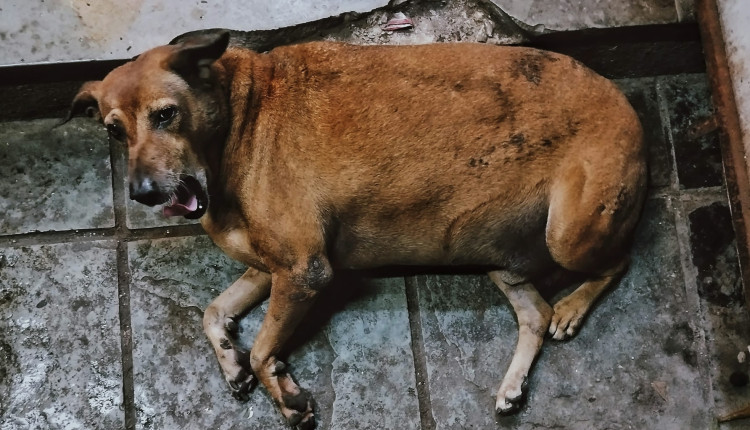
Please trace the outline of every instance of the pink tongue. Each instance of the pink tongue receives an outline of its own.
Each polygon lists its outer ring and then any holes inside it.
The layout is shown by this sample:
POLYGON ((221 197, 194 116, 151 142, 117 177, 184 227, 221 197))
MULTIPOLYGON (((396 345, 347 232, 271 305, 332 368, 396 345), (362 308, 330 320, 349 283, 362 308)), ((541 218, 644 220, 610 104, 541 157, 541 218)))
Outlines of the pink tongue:
POLYGON ((194 195, 191 195, 189 199, 185 205, 179 202, 169 205, 163 207, 163 215, 167 217, 176 216, 181 216, 193 212, 197 209, 198 204, 197 199, 194 195))

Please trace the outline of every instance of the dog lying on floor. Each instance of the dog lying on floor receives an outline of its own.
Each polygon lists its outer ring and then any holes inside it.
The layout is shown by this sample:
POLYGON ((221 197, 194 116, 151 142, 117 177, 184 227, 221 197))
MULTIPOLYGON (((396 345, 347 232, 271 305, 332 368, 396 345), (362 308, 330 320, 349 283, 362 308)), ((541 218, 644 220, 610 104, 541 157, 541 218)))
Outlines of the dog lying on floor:
POLYGON ((523 397, 527 376, 547 331, 557 340, 573 336, 593 302, 627 268, 629 243, 643 204, 647 170, 640 123, 631 106, 613 84, 567 56, 526 48, 463 44, 408 46, 356 46, 322 42, 280 47, 263 54, 228 46, 229 34, 218 30, 183 38, 171 45, 156 47, 110 73, 104 80, 86 83, 75 98, 69 117, 85 114, 103 120, 110 138, 128 146, 130 198, 148 205, 164 205, 164 215, 198 219, 221 250, 250 268, 206 309, 203 326, 234 396, 243 398, 258 379, 267 389, 291 427, 312 428, 315 424, 313 401, 276 357, 338 268, 359 269, 394 265, 467 265, 487 267, 491 279, 509 299, 520 325, 517 348, 497 394, 496 411, 503 414, 517 410, 523 397), (585 275, 584 283, 552 307, 535 291, 535 281, 558 271, 585 275), (236 346, 237 318, 270 295, 268 311, 250 352, 236 346))

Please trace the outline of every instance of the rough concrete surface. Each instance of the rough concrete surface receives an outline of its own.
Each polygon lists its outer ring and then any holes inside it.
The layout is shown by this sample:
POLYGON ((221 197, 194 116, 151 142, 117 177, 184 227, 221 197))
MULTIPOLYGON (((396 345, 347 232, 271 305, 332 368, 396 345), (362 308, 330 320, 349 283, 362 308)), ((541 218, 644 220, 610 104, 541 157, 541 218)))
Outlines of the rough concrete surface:
POLYGON ((679 3, 672 0, 591 1, 565 0, 553 2, 541 0, 489 0, 515 18, 531 26, 540 26, 548 30, 562 31, 586 28, 607 27, 619 27, 631 25, 658 24, 674 22, 678 21, 678 4, 681 14, 687 14, 684 7, 679 3))
MULTIPOLYGON (((212 1, 168 2, 152 0, 134 0, 125 5, 115 0, 30 1, 12 0, 0 4, 0 41, 6 42, 0 58, 0 65, 45 62, 127 58, 148 48, 165 42, 182 33, 203 28, 223 27, 246 31, 274 29, 312 21, 351 12, 362 13, 382 8, 390 4, 416 3, 439 8, 449 2, 440 1, 334 0, 304 2, 287 0, 270 2, 261 0, 216 2, 212 1)), ((502 8, 516 19, 529 25, 555 31, 597 27, 613 27, 693 21, 693 8, 688 0, 671 0, 603 1, 597 0, 551 2, 538 0, 486 0, 502 8)))
MULTIPOLYGON (((742 382, 750 367, 750 320, 742 293, 738 259, 715 134, 695 135, 695 128, 712 110, 704 74, 687 74, 617 80, 642 119, 651 165, 649 198, 635 240, 629 273, 597 303, 576 337, 561 343, 548 338, 531 375, 527 405, 516 415, 501 418, 493 414, 494 396, 512 355, 517 335, 515 317, 506 299, 483 274, 340 274, 292 340, 286 358, 298 382, 315 396, 320 429, 713 429, 750 429, 748 421, 717 425, 713 417, 750 402, 750 388, 742 382)), ((125 172, 123 148, 108 145, 99 125, 80 118, 54 130, 51 119, 0 123, 0 390, 0 430, 53 429, 287 429, 266 391, 257 387, 246 404, 233 400, 202 328, 202 310, 245 269, 222 254, 197 227, 168 225, 156 211, 128 203, 125 180, 111 172, 125 172)), ((442 2, 420 2, 403 6, 418 26, 413 32, 385 33, 379 29, 393 11, 382 11, 334 30, 328 38, 363 43, 419 43, 433 41, 471 41, 499 43, 508 33, 493 26, 497 17, 476 3, 460 0, 442 8, 442 2)), ((267 307, 265 302, 241 320, 241 341, 249 348, 267 307)), ((570 285, 550 285, 543 291, 552 303, 571 289, 570 285)), ((677 15, 663 2, 654 2, 653 17, 677 15)), ((647 9, 643 0, 631 6, 647 9)), ((617 3, 611 11, 628 7, 617 3)))
POLYGON ((114 241, 94 242, 0 248, 0 430, 29 429, 110 429, 123 427, 124 416, 121 406, 123 400, 120 337, 114 241))
POLYGON ((16 234, 37 231, 52 231, 110 227, 114 224, 109 147, 104 136, 96 131, 102 127, 93 122, 76 120, 64 127, 53 128, 60 120, 47 120, 31 122, 20 121, 0 123, 0 177, 4 183, 0 190, 0 231, 4 234, 16 234))

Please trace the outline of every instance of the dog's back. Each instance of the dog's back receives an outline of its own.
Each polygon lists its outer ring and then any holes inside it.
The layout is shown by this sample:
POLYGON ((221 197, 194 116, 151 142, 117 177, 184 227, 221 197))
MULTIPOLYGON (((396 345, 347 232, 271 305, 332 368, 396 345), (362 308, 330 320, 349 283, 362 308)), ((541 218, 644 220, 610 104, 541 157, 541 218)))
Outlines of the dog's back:
POLYGON ((267 55, 273 66, 273 81, 257 120, 256 152, 273 151, 273 156, 262 157, 271 164, 263 175, 294 170, 295 178, 278 178, 279 187, 299 186, 330 221, 333 257, 343 266, 364 267, 392 264, 494 264, 517 272, 530 273, 551 267, 552 259, 574 270, 588 270, 620 256, 640 205, 645 166, 640 125, 632 108, 613 84, 569 57, 528 48, 459 44, 408 46, 356 46, 328 43, 315 43, 278 48, 267 55), (570 227, 557 218, 573 216, 581 220, 574 235, 611 237, 606 246, 597 246, 595 262, 588 255, 559 256, 561 246, 570 247, 570 227), (584 208, 550 208, 554 189, 584 208), (273 149, 263 147, 263 136, 273 135, 273 149), (611 213, 606 221, 599 220, 601 211, 611 213), (617 201, 637 202, 623 208, 617 201), (566 214, 552 218, 562 209, 566 214))

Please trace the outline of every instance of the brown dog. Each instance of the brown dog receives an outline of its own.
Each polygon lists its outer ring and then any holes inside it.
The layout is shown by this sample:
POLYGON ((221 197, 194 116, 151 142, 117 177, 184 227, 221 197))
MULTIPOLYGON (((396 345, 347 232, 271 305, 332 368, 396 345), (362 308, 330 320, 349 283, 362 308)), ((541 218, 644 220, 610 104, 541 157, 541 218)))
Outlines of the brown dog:
POLYGON ((556 340, 572 336, 595 299, 626 269, 628 244, 645 198, 646 168, 641 126, 632 108, 615 86, 569 57, 528 48, 457 44, 393 47, 313 43, 282 47, 265 54, 230 47, 227 32, 210 32, 151 50, 110 73, 103 81, 86 83, 74 100, 71 116, 83 113, 102 118, 111 138, 128 145, 130 198, 149 205, 164 205, 165 214, 198 218, 213 240, 229 255, 251 267, 205 311, 204 327, 235 396, 244 397, 256 377, 264 384, 291 426, 314 427, 312 400, 294 381, 276 356, 332 277, 335 268, 365 268, 388 265, 476 265, 489 267, 489 276, 507 296, 517 315, 519 330, 517 349, 497 394, 497 412, 514 411, 522 397, 528 372, 548 330, 556 340), (587 281, 552 308, 540 296, 531 282, 558 271, 584 273, 587 281), (235 346, 236 318, 271 294, 268 311, 249 355, 235 346))

